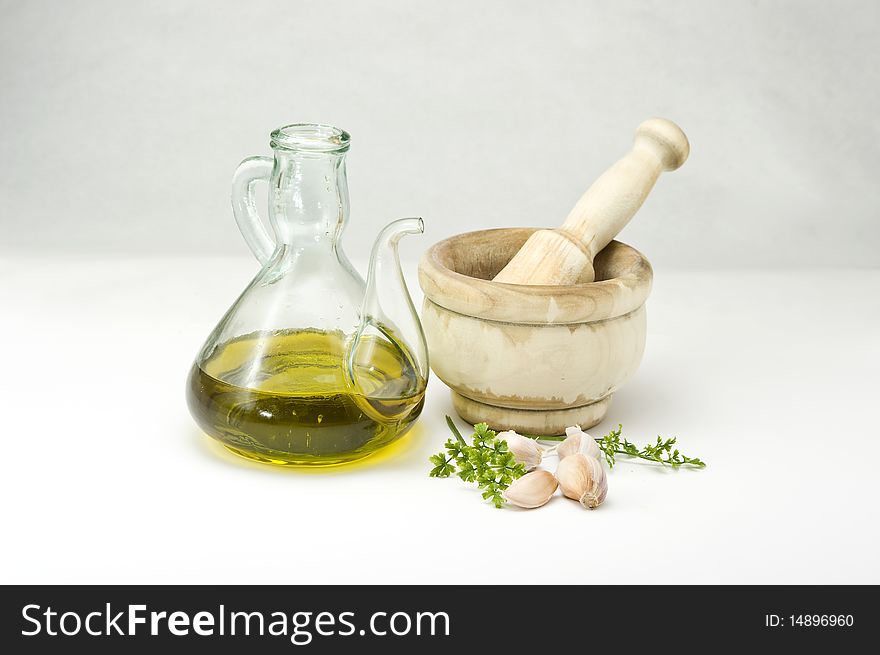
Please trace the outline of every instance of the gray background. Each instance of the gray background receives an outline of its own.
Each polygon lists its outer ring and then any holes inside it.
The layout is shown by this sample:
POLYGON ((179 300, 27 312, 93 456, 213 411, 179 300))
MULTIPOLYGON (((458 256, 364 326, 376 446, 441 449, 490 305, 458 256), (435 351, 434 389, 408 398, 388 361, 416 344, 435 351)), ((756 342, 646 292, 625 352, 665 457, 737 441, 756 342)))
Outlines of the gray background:
POLYGON ((268 154, 268 131, 288 122, 317 121, 337 124, 354 134, 349 166, 353 218, 345 239, 352 256, 362 256, 381 225, 395 217, 420 214, 428 221, 428 239, 407 241, 407 255, 414 256, 431 242, 459 231, 505 225, 556 225, 592 180, 628 149, 635 126, 656 114, 676 120, 691 138, 692 154, 685 167, 663 179, 623 237, 660 265, 684 267, 879 266, 876 178, 880 171, 880 124, 877 120, 879 2, 302 2, 0 2, 0 253, 243 254, 246 248, 235 228, 228 201, 230 174, 245 155, 268 154))

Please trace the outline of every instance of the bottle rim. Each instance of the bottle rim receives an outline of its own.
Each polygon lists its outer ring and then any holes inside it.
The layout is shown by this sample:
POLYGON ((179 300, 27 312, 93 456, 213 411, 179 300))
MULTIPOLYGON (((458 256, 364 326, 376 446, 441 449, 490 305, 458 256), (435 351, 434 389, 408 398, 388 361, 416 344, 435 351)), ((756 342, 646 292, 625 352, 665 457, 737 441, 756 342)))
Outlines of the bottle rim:
POLYGON ((316 123, 296 123, 277 128, 270 134, 270 146, 276 150, 300 152, 327 153, 336 153, 348 151, 350 144, 350 135, 346 131, 331 125, 316 123))

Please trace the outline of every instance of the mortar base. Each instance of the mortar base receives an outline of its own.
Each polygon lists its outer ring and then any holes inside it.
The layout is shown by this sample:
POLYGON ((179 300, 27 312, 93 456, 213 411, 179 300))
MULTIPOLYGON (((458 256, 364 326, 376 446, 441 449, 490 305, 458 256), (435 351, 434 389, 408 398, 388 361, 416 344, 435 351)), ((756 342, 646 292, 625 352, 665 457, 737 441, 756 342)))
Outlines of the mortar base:
POLYGON ((612 393, 591 404, 559 410, 526 410, 495 406, 474 400, 452 391, 453 406, 461 418, 472 424, 484 422, 497 431, 512 430, 521 433, 535 435, 560 435, 565 433, 565 428, 577 424, 583 429, 590 428, 603 420, 610 405, 612 393))

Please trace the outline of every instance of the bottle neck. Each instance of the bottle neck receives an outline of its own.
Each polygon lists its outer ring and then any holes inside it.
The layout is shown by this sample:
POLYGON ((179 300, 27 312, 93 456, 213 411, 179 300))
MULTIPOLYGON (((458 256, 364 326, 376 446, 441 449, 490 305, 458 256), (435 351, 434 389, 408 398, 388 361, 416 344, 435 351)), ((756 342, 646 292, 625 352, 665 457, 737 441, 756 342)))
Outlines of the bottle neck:
POLYGON ((295 152, 276 150, 274 170, 272 175, 269 213, 277 244, 302 249, 324 245, 334 247, 348 219, 349 203, 345 164, 345 153, 295 152))

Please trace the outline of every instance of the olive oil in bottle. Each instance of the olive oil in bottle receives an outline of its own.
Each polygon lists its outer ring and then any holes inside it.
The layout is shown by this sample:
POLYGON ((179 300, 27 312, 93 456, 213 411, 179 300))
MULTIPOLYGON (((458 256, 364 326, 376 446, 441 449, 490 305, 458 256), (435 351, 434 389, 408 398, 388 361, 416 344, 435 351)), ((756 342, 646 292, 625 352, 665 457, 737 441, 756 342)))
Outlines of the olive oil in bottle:
POLYGON ((368 365, 353 365, 355 384, 347 382, 345 341, 342 333, 307 329, 250 334, 216 346, 191 372, 188 385, 188 407, 202 429, 237 454, 254 460, 285 465, 333 465, 361 459, 398 438, 409 429, 422 410, 426 382, 404 349, 393 340, 370 335, 362 337, 357 349, 369 348, 368 365))

